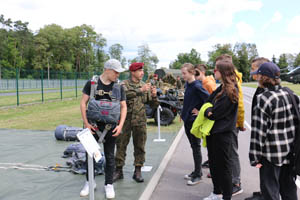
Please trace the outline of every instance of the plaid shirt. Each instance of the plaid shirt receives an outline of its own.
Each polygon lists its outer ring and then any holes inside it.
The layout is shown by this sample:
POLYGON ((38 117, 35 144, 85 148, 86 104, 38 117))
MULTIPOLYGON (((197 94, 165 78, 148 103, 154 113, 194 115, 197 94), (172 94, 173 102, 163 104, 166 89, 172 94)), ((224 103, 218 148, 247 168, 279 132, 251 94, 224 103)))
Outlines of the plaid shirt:
MULTIPOLYGON (((249 157, 251 165, 254 166, 259 163, 262 157, 266 158, 268 161, 278 166, 282 166, 284 164, 289 164, 290 162, 289 158, 287 157, 292 147, 296 130, 295 124, 296 120, 295 112, 292 109, 292 102, 287 92, 283 90, 281 86, 278 85, 272 88, 265 88, 263 93, 259 94, 257 97, 257 103, 254 107, 251 123, 251 137, 249 157)), ((300 108, 299 99, 295 94, 296 100, 300 108)))

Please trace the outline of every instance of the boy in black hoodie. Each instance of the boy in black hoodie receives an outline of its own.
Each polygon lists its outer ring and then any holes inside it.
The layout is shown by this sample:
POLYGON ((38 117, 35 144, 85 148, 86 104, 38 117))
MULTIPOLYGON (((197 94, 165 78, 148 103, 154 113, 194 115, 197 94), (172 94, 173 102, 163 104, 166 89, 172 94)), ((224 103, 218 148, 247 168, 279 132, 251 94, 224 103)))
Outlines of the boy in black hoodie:
POLYGON ((200 182, 202 174, 201 166, 202 160, 201 150, 200 139, 196 137, 190 133, 194 120, 196 119, 197 113, 193 113, 193 109, 201 110, 200 109, 203 104, 208 98, 209 94, 202 86, 201 82, 195 79, 195 70, 193 65, 189 63, 182 64, 181 70, 183 78, 186 82, 185 87, 185 92, 184 97, 183 108, 181 112, 181 117, 184 122, 185 131, 193 152, 194 166, 194 170, 190 175, 185 175, 185 179, 188 179, 187 185, 194 185, 200 182))

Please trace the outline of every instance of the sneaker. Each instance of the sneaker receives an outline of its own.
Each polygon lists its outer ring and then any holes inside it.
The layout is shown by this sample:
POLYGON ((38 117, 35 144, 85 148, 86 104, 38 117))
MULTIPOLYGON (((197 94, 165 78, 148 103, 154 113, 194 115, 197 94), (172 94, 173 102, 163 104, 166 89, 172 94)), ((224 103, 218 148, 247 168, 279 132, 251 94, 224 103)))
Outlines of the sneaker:
POLYGON ((193 176, 194 172, 191 173, 184 176, 184 179, 189 180, 191 180, 192 176, 193 176))
MULTIPOLYGON (((84 186, 81 191, 80 194, 81 197, 85 197, 89 195, 89 183, 90 182, 86 181, 84 186)), ((96 184, 95 181, 93 181, 94 185, 93 184, 94 190, 96 188, 96 184)))
POLYGON ((202 200, 223 200, 222 197, 221 193, 220 195, 219 195, 212 193, 207 197, 202 200))
POLYGON ((242 193, 243 192, 243 188, 242 190, 241 185, 234 185, 236 184, 233 185, 232 196, 235 196, 242 193))
POLYGON ((193 176, 190 178, 192 179, 187 181, 187 185, 191 185, 189 186, 195 185, 199 183, 200 183, 201 179, 202 179, 201 176, 193 176))
POLYGON ((252 196, 244 199, 247 200, 264 200, 263 196, 262 196, 261 192, 253 192, 253 196, 252 196))
POLYGON ((209 168, 209 160, 205 161, 202 165, 202 168, 209 168))
POLYGON ((106 195, 107 200, 108 199, 112 199, 115 198, 114 186, 112 184, 108 184, 104 186, 105 191, 106 195))

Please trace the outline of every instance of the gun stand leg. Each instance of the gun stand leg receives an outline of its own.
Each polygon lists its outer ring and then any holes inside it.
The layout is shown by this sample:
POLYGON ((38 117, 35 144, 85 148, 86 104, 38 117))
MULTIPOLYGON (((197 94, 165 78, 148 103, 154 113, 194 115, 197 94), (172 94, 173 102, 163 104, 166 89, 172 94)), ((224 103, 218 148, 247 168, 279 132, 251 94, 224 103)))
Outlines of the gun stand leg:
POLYGON ((157 111, 157 117, 158 121, 157 119, 158 123, 158 138, 153 140, 155 142, 164 142, 167 140, 165 139, 161 139, 160 128, 160 111, 162 110, 161 106, 158 106, 157 111))
POLYGON ((89 200, 94 200, 94 171, 93 158, 88 155, 88 169, 89 185, 89 200))

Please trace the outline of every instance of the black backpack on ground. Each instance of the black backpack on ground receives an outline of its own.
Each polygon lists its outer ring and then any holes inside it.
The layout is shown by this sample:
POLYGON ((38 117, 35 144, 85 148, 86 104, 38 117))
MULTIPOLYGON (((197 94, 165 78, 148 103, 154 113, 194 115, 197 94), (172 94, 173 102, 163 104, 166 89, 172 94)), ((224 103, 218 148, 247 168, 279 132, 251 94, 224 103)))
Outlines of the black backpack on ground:
POLYGON ((296 124, 296 129, 294 143, 292 154, 292 164, 295 175, 296 175, 300 176, 300 117, 299 106, 297 103, 294 95, 295 95, 292 90, 286 87, 282 88, 288 93, 292 101, 293 107, 294 109, 298 120, 296 124))

